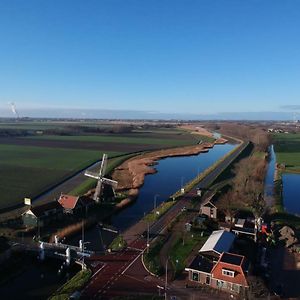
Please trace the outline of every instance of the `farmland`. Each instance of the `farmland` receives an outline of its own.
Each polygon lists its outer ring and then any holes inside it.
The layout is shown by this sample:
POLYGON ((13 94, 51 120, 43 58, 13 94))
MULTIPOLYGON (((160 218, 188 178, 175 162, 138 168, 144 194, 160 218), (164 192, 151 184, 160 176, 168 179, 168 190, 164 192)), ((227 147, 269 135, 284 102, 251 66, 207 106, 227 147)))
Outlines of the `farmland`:
POLYGON ((275 151, 276 152, 277 162, 285 165, 285 171, 292 172, 300 172, 300 134, 289 134, 284 133, 280 134, 275 134, 273 135, 275 151))
MULTIPOLYGON (((85 134, 80 131, 79 133, 67 124, 63 123, 39 122, 40 123, 8 124, 1 123, 0 130, 15 130, 30 131, 34 130, 34 132, 24 136, 0 136, 0 180, 1 184, 0 189, 0 208, 11 206, 22 202, 24 197, 34 197, 68 177, 98 160, 99 160, 104 152, 111 157, 139 151, 166 148, 194 144, 199 140, 199 138, 175 128, 167 128, 161 127, 149 129, 137 129, 122 133, 106 133, 85 134), (68 135, 50 134, 36 134, 36 131, 43 131, 45 128, 53 130, 68 130, 68 135)), ((89 128, 93 125, 97 129, 98 127, 107 130, 107 125, 102 126, 98 124, 88 123, 87 127, 89 128)), ((85 126, 80 123, 81 128, 85 126)))

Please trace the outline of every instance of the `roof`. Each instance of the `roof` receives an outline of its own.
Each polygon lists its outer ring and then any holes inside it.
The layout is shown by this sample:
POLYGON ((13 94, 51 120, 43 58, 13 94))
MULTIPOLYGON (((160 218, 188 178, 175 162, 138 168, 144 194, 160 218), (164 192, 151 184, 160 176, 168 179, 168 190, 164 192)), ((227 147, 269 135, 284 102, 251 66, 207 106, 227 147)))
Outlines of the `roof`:
POLYGON ((74 196, 70 195, 62 194, 61 195, 58 201, 64 209, 74 209, 78 201, 79 197, 74 196))
POLYGON ((210 260, 206 258, 201 255, 197 255, 189 266, 190 267, 185 268, 186 271, 193 270, 194 270, 210 274, 213 267, 213 262, 210 260))
POLYGON ((31 211, 36 217, 40 217, 43 216, 46 211, 48 211, 56 209, 61 209, 61 205, 56 201, 53 201, 37 206, 32 207, 26 212, 31 211))
POLYGON ((238 266, 241 265, 242 262, 244 258, 243 256, 230 253, 225 252, 225 254, 224 252, 220 258, 220 261, 223 262, 236 265, 238 266))
POLYGON ((205 203, 201 206, 204 207, 216 208, 216 206, 211 202, 209 201, 205 203))
POLYGON ((218 261, 213 268, 211 272, 213 278, 220 280, 237 284, 247 287, 248 285, 246 277, 244 271, 244 265, 246 264, 246 260, 244 256, 239 255, 231 253, 225 252, 220 257, 218 261), (224 275, 222 271, 223 269, 227 271, 233 271, 234 275, 232 276, 224 275))
POLYGON ((200 253, 207 252, 212 252, 216 253, 220 255, 222 252, 226 252, 229 251, 232 245, 235 238, 235 235, 230 232, 228 232, 224 230, 216 230, 218 231, 213 231, 205 243, 199 251, 200 253))

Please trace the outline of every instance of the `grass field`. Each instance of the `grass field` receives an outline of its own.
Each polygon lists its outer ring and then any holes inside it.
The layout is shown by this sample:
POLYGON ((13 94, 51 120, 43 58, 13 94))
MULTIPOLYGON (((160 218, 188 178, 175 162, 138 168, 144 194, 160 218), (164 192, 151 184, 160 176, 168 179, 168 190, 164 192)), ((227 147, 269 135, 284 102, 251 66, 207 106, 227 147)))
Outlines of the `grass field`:
POLYGON ((274 147, 276 154, 277 162, 281 164, 285 164, 286 168, 286 171, 295 172, 300 172, 300 134, 287 134, 283 133, 281 134, 274 134, 273 137, 274 143, 274 147))
MULTIPOLYGON (((97 151, 85 151, 69 149, 59 149, 36 147, 23 147, 11 145, 2 145, 0 147, 0 174, 1 186, 0 207, 11 206, 17 203, 22 202, 24 197, 33 197, 60 181, 88 165, 101 158, 102 154, 97 151)), ((119 152, 109 152, 109 156, 119 155, 119 152)))
MULTIPOLYGON (((143 129, 136 129, 132 132, 120 133, 101 133, 84 135, 84 134, 77 135, 72 132, 72 135, 44 135, 16 136, 6 136, 0 137, 0 163, 1 167, 0 172, 0 208, 11 206, 23 202, 23 197, 33 197, 41 193, 49 188, 101 158, 103 153, 107 153, 110 157, 123 154, 146 150, 157 149, 194 144, 201 138, 174 128, 157 127, 149 130, 143 129)), ((41 130, 50 128, 63 129, 69 126, 87 126, 104 127, 109 125, 90 122, 23 122, 25 123, 0 123, 0 129, 6 129, 17 128, 25 130, 41 130)), ((72 192, 77 194, 86 189, 84 186, 79 186, 72 192)), ((93 182, 85 181, 83 185, 93 185, 93 182)), ((113 166, 120 160, 114 160, 111 165, 113 166)))

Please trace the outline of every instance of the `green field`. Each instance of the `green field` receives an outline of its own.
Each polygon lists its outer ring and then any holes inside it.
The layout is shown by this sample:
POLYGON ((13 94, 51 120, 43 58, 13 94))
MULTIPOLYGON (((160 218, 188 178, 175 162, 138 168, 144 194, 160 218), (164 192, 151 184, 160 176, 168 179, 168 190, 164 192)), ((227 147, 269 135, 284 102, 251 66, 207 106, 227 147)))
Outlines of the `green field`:
MULTIPOLYGON (((10 206, 23 201, 23 197, 33 197, 60 181, 88 165, 101 158, 102 153, 98 151, 86 151, 67 149, 57 149, 42 147, 36 147, 8 145, 0 145, 0 175, 1 185, 0 208, 4 206, 10 206)), ((108 156, 118 155, 118 152, 110 152, 108 156)))
MULTIPOLYGON (((202 137, 192 135, 176 128, 158 127, 147 129, 137 127, 124 133, 93 133, 84 134, 81 129, 86 126, 90 129, 91 127, 100 128, 114 128, 110 125, 88 122, 49 122, 0 123, 1 131, 16 129, 26 130, 63 129, 68 128, 69 135, 52 134, 42 135, 30 132, 29 135, 0 135, 0 196, 0 208, 11 206, 23 202, 23 197, 34 197, 97 160, 101 159, 103 153, 107 153, 109 157, 146 150, 157 149, 194 144, 202 137), (81 130, 78 135, 78 126, 81 130)), ((81 186, 75 187, 72 193, 77 194, 84 189, 86 184, 90 186, 93 182, 85 181, 81 186)), ((112 160, 112 166, 123 159, 112 160)))
POLYGON ((191 139, 176 139, 176 137, 172 136, 169 138, 159 138, 159 136, 156 138, 148 137, 145 134, 143 137, 139 137, 137 132, 136 134, 121 136, 123 135, 114 136, 116 135, 102 135, 98 136, 92 135, 67 136, 49 135, 36 136, 27 138, 31 139, 44 140, 69 141, 86 142, 109 143, 116 143, 139 144, 152 145, 175 146, 182 146, 191 144, 191 139))
POLYGON ((300 134, 287 134, 283 133, 281 134, 274 134, 273 137, 274 143, 274 147, 276 154, 277 162, 281 164, 284 164, 286 168, 285 170, 289 172, 300 172, 300 134))

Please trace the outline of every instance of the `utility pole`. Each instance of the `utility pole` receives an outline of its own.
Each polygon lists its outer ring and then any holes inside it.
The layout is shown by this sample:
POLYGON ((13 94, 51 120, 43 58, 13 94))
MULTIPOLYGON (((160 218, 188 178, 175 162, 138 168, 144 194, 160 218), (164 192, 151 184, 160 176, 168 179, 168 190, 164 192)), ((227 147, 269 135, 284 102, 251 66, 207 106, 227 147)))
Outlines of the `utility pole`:
POLYGON ((166 261, 165 272, 166 272, 165 277, 165 300, 167 300, 167 287, 168 273, 168 264, 169 256, 166 261))

